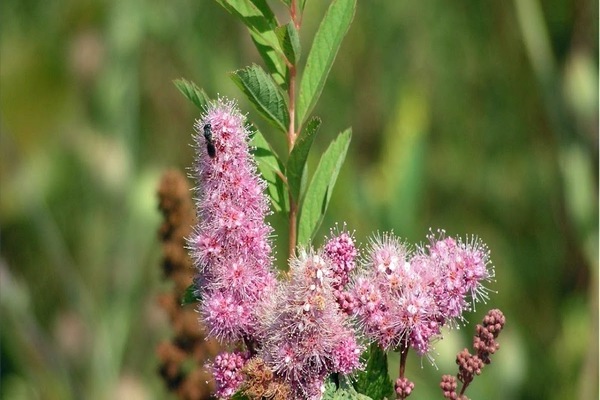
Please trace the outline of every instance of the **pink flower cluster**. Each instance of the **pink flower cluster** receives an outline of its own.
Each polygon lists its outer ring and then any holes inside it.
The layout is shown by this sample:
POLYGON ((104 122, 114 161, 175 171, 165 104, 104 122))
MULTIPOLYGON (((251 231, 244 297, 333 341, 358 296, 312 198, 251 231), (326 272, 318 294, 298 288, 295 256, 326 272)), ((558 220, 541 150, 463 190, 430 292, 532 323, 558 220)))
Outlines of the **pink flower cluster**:
POLYGON ((446 237, 441 230, 438 238, 428 235, 429 244, 410 253, 405 244, 391 234, 385 234, 372 240, 361 273, 355 277, 346 296, 346 311, 355 315, 365 335, 386 350, 411 346, 421 355, 429 353, 433 341, 440 337, 442 326, 462 319, 462 313, 470 308, 471 302, 487 298, 487 290, 481 283, 493 277, 493 270, 489 265, 489 252, 483 243, 474 237, 468 242, 446 237))
POLYGON ((274 290, 276 281, 272 268, 271 246, 269 238, 273 229, 264 221, 269 212, 268 201, 263 192, 267 184, 258 176, 255 162, 249 151, 248 140, 249 133, 245 127, 245 118, 238 110, 235 103, 221 100, 210 104, 204 116, 194 124, 197 132, 195 139, 197 155, 194 172, 198 184, 196 191, 198 222, 194 233, 188 242, 194 262, 199 274, 195 281, 202 298, 200 313, 209 330, 209 334, 221 341, 233 341, 253 339, 257 323, 257 304, 274 290))
MULTIPOLYGON (((430 233, 428 244, 413 251, 392 234, 383 234, 372 240, 364 256, 360 271, 356 273, 357 250, 352 235, 345 231, 333 233, 321 249, 298 249, 298 255, 290 259, 290 270, 287 279, 279 281, 275 277, 270 239, 272 228, 264 221, 270 210, 264 191, 266 184, 258 175, 255 162, 250 154, 245 119, 233 102, 219 100, 210 104, 201 119, 195 125, 197 158, 193 172, 197 181, 196 194, 198 223, 188 243, 198 273, 194 281, 201 299, 200 315, 211 336, 222 342, 245 346, 246 352, 221 353, 212 364, 213 374, 217 383, 217 397, 228 398, 241 389, 245 378, 242 369, 249 359, 260 360, 275 380, 283 383, 295 399, 321 399, 325 378, 334 373, 351 374, 363 367, 360 357, 366 345, 363 335, 386 350, 412 347, 421 355, 428 354, 435 339, 440 338, 441 326, 456 324, 475 301, 487 299, 487 290, 481 283, 494 277, 489 263, 489 250, 474 236, 467 241, 446 237, 442 230, 437 237, 430 233)), ((410 381, 397 381, 396 390, 400 396, 408 396, 414 387, 410 381)))
MULTIPOLYGON (((338 308, 332 286, 339 278, 334 271, 339 271, 340 265, 336 265, 325 255, 326 251, 300 250, 299 255, 290 261, 290 274, 289 281, 282 285, 273 303, 264 315, 263 344, 259 354, 276 374, 283 377, 290 385, 294 394, 295 398, 320 399, 325 378, 332 373, 349 374, 361 367, 360 356, 364 348, 358 341, 346 315, 338 308)), ((347 241, 348 234, 334 239, 343 242, 347 241)))

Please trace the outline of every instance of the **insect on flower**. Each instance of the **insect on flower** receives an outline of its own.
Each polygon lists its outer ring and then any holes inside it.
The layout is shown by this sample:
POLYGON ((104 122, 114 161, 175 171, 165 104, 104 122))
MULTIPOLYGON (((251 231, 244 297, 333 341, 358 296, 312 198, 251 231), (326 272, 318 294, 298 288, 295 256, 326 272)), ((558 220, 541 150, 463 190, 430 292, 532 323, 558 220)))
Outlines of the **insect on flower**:
POLYGON ((212 127, 210 123, 208 123, 204 125, 203 130, 204 128, 204 132, 203 134, 206 140, 207 150, 208 154, 210 158, 214 158, 216 155, 216 149, 213 141, 212 132, 212 127))

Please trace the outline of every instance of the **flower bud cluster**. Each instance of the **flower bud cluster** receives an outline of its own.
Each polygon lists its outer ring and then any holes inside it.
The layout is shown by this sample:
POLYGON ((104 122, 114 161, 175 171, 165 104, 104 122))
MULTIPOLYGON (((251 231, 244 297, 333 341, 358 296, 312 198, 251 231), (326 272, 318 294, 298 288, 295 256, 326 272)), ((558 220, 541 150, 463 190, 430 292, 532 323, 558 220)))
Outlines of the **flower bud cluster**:
POLYGON ((237 352, 229 353, 225 352, 217 355, 212 363, 213 376, 215 380, 217 388, 215 393, 218 398, 226 398, 230 397, 238 391, 244 379, 243 378, 242 370, 250 355, 246 352, 235 351, 237 352))
POLYGON ((399 399, 406 399, 412 392, 414 388, 414 383, 409 380, 406 378, 398 378, 395 383, 395 391, 399 399))
POLYGON ((476 375, 480 375, 484 366, 491 362, 490 355, 494 353, 498 350, 499 346, 495 340, 504 327, 505 322, 505 318, 502 312, 498 309, 491 309, 486 315, 483 320, 483 324, 477 326, 473 344, 476 354, 471 354, 466 348, 457 354, 456 362, 459 368, 459 371, 455 378, 449 375, 444 375, 440 384, 442 390, 445 398, 454 400, 457 399, 462 400, 467 398, 463 394, 476 375), (457 385, 456 377, 463 385, 460 395, 456 393, 457 385))

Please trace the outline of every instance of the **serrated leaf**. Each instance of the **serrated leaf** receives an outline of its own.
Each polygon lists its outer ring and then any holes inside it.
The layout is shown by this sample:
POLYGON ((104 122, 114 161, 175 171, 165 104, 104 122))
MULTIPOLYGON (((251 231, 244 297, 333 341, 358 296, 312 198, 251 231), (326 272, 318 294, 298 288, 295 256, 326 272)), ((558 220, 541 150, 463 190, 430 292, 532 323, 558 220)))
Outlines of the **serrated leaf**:
POLYGON ((394 398, 394 386, 389 376, 387 364, 387 356, 385 352, 375 344, 371 344, 366 353, 366 359, 367 361, 365 370, 358 373, 354 381, 354 386, 357 391, 374 399, 394 398))
POLYGON ((264 0, 216 0, 219 4, 229 12, 236 16, 246 25, 250 32, 251 38, 273 77, 278 84, 284 84, 287 69, 285 64, 282 59, 283 52, 279 44, 278 39, 274 31, 277 27, 278 23, 273 12, 264 0))
POLYGON ((302 124, 307 116, 311 113, 319 98, 342 41, 349 28, 353 18, 356 5, 356 0, 333 0, 314 38, 303 74, 302 80, 300 85, 297 110, 298 114, 298 121, 302 124))
POLYGON ((174 84, 179 91, 189 100, 201 110, 204 111, 209 102, 209 98, 203 90, 197 87, 198 86, 194 83, 181 78, 173 81, 174 84))
POLYGON ((334 140, 323 154, 321 158, 302 202, 298 231, 298 244, 303 245, 308 243, 313 237, 321 223, 329 203, 336 180, 346 155, 349 145, 351 137, 351 129, 348 129, 343 132, 334 140))
POLYGON ((181 306, 183 306, 201 301, 201 297, 200 293, 197 289, 196 285, 193 283, 187 287, 184 292, 181 299, 181 306))
POLYGON ((267 191, 275 212, 288 212, 289 207, 288 203, 287 192, 285 185, 281 178, 284 174, 285 169, 283 165, 262 134, 256 130, 249 144, 254 148, 252 152, 257 162, 259 171, 264 180, 267 182, 267 191))
POLYGON ((231 78, 249 99, 260 113, 269 121, 284 132, 287 131, 289 124, 289 117, 287 104, 280 90, 270 76, 259 66, 255 64, 251 66, 231 73, 231 78))
POLYGON ((275 31, 279 41, 281 47, 283 51, 285 56, 290 63, 295 64, 300 59, 301 53, 300 41, 299 38, 298 33, 292 21, 287 24, 279 27, 275 31))
POLYGON ((314 116, 308 123, 299 136, 288 159, 286 167, 288 183, 293 198, 298 202, 302 193, 301 189, 303 177, 306 170, 306 163, 310 149, 321 122, 320 118, 314 116))

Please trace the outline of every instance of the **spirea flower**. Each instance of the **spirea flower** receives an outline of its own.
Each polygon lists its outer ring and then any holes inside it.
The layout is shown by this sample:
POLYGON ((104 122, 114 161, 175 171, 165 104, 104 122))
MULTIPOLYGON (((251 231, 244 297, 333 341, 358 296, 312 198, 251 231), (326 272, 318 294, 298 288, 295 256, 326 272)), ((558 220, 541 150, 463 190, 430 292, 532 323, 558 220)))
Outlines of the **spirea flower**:
POLYGON ((238 110, 235 103, 220 99, 210 104, 201 119, 196 122, 195 146, 197 154, 193 172, 197 181, 196 196, 198 223, 188 242, 198 275, 195 280, 202 298, 201 315, 211 335, 222 341, 232 341, 252 338, 257 325, 256 314, 257 304, 274 289, 276 280, 272 271, 272 261, 270 237, 273 229, 264 221, 269 212, 268 201, 263 192, 267 184, 259 177, 254 159, 250 155, 248 142, 249 133, 245 126, 245 118, 238 110))
POLYGON ((372 239, 363 267, 363 271, 354 281, 351 293, 354 303, 354 311, 365 334, 385 349, 394 349, 403 344, 409 344, 422 355, 428 351, 431 338, 439 334, 439 324, 437 320, 437 308, 433 295, 418 272, 411 265, 407 258, 409 253, 404 243, 391 234, 384 234, 372 239))
POLYGON ((475 302, 488 299, 488 290, 482 283, 493 279, 494 271, 490 264, 489 251, 484 243, 474 236, 466 241, 445 236, 445 231, 439 229, 437 237, 432 233, 427 236, 429 244, 421 248, 413 258, 415 265, 419 265, 423 271, 434 272, 430 277, 429 285, 433 287, 440 314, 445 320, 451 324, 456 320, 461 320, 464 311, 469 311, 475 302))
POLYGON ((237 351, 232 353, 222 353, 216 356, 214 360, 211 364, 213 376, 216 383, 216 391, 215 395, 219 398, 229 398, 235 394, 239 389, 244 380, 242 369, 245 365, 249 357, 248 353, 237 351))
POLYGON ((262 347, 259 353, 271 370, 288 382, 294 394, 293 398, 314 399, 320 398, 324 380, 329 374, 338 372, 347 374, 361 368, 360 355, 363 349, 350 326, 346 316, 337 307, 332 288, 332 279, 333 273, 331 261, 320 252, 309 250, 299 250, 299 254, 290 261, 290 272, 289 281, 281 284, 276 300, 263 317, 264 325, 261 333, 262 347))
POLYGON ((367 250, 361 273, 354 277, 345 305, 357 318, 364 333, 386 350, 410 346, 420 355, 430 354, 432 342, 441 337, 441 327, 462 318, 462 313, 469 308, 471 302, 487 298, 487 291, 482 285, 482 281, 491 279, 493 272, 489 267, 489 250, 475 237, 467 242, 447 237, 440 231, 440 237, 428 236, 431 243, 412 252, 397 238, 391 234, 385 234, 375 237, 367 250))

